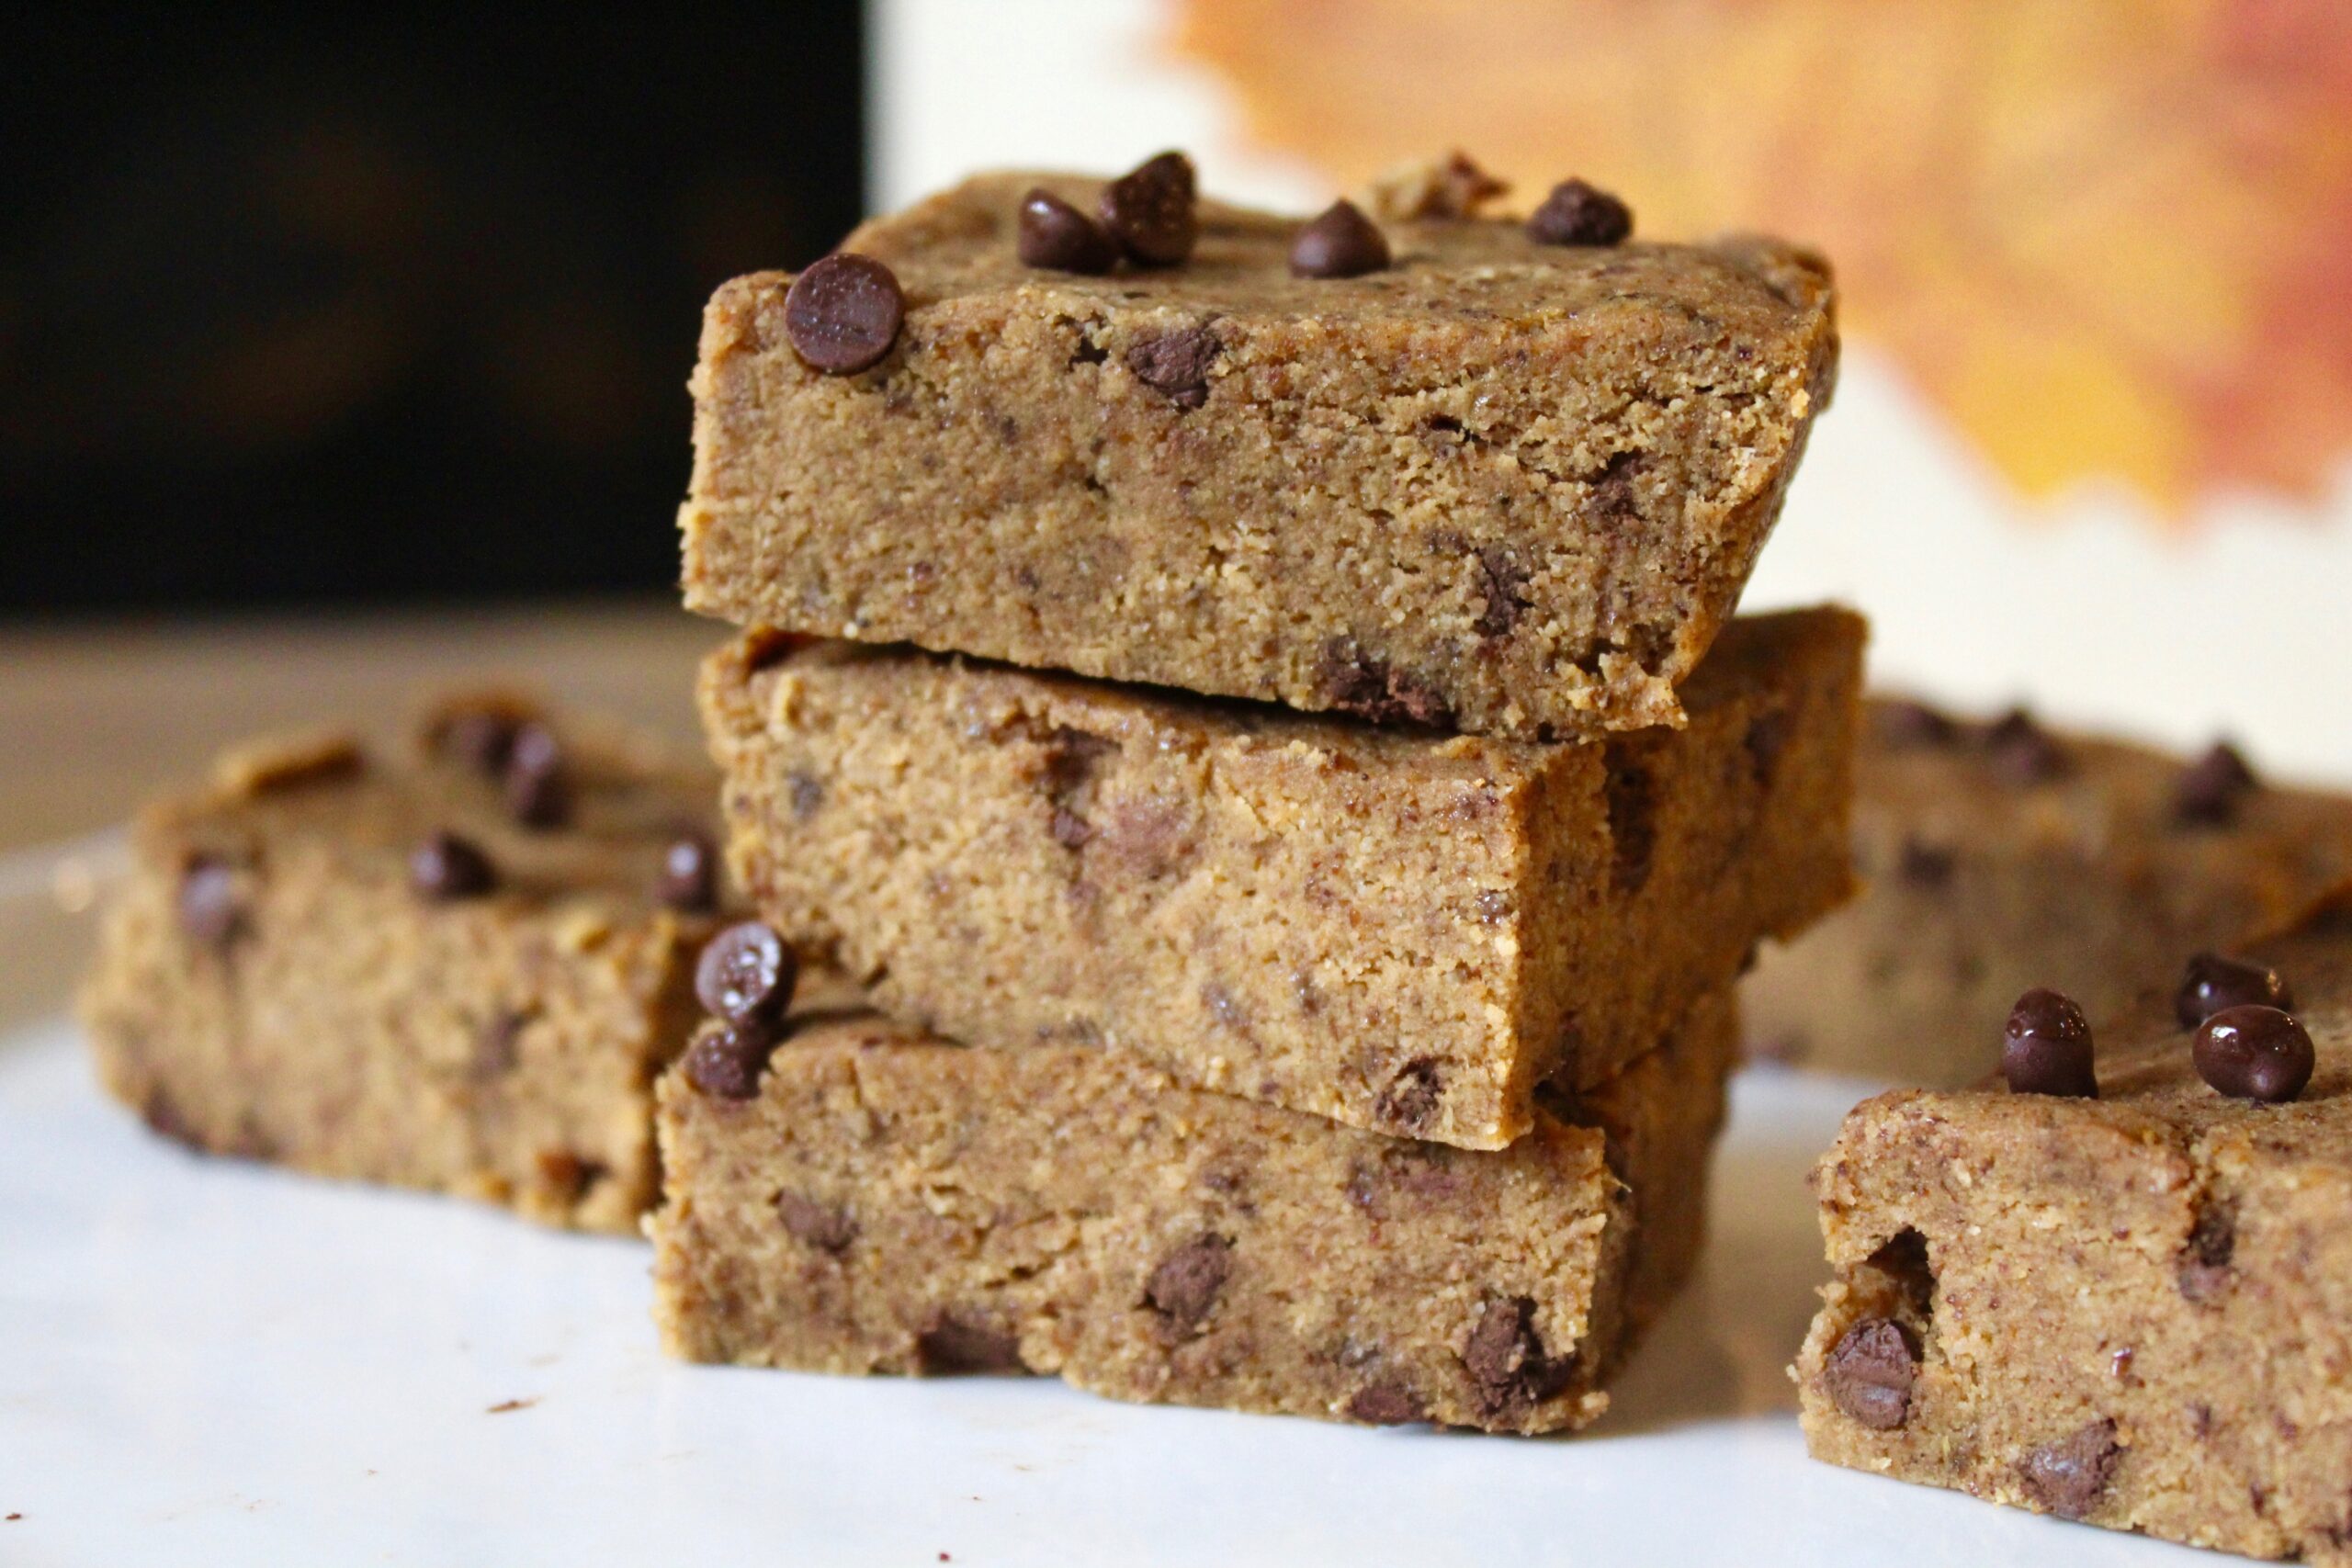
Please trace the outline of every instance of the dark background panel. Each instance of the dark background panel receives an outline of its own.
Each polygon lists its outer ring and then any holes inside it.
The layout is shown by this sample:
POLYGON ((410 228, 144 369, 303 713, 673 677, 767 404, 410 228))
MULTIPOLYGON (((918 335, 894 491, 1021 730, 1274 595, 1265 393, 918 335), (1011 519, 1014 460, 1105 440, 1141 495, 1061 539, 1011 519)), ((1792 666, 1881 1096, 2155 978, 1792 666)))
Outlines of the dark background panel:
POLYGON ((480 8, 443 15, 183 7, 146 12, 89 7, 10 23, 0 86, 0 613, 474 599, 665 586, 675 579, 673 516, 689 466, 687 377, 702 299, 729 275, 822 254, 858 217, 862 165, 860 22, 854 3, 668 9, 641 20, 480 8))

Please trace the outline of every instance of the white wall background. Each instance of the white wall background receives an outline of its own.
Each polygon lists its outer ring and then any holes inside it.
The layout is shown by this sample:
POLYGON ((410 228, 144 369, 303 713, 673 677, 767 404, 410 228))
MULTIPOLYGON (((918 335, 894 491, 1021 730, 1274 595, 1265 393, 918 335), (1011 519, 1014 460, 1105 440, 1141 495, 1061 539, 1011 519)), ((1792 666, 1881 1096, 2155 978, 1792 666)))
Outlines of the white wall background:
MULTIPOLYGON (((2162 535, 2127 496, 2085 496, 2028 513, 1911 393, 1893 365, 1850 344, 1836 406, 1824 421, 1746 602, 1765 608, 1833 597, 1862 607, 1874 620, 1873 677, 1979 709, 2026 698, 2052 716, 2190 747, 2223 731, 2242 739, 2267 772, 2352 782, 2352 454, 2342 468, 2332 503, 2317 514, 2249 498, 2214 502, 2197 530, 2162 535)), ((1169 145, 1187 149, 1218 195, 1295 209, 1329 199, 1329 184, 1310 167, 1249 148, 1215 77, 1160 51, 1164 7, 1153 0, 871 0, 876 147, 868 198, 885 209, 981 167, 1008 164, 1118 170, 1169 145)))

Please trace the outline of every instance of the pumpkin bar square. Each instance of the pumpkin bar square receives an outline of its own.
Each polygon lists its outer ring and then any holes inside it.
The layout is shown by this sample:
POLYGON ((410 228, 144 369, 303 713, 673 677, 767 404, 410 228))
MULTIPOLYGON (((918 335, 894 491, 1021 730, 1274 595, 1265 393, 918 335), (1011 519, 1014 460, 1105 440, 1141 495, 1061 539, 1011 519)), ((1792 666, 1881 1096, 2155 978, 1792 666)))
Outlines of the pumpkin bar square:
MULTIPOLYGON (((1680 722, 1678 690, 1732 613, 1833 380, 1838 344, 1827 269, 1815 255, 1766 239, 1701 244, 1544 244, 1519 222, 1443 217, 1390 224, 1391 265, 1350 277, 1296 277, 1286 265, 1296 221, 1209 201, 1199 204, 1197 245, 1177 265, 1087 276, 1025 265, 1016 253, 1023 195, 1038 187, 1091 211, 1102 182, 1066 174, 989 173, 852 233, 843 247, 891 269, 904 318, 877 363, 844 375, 821 372, 795 350, 782 272, 732 280, 708 304, 694 379, 695 460, 682 522, 686 604, 741 625, 952 651, 1113 679, 1533 739, 1680 722)), ((854 328, 890 326, 870 282, 854 328)))
POLYGON ((2008 1008, 2027 987, 2054 987, 2097 1021, 2128 1006, 2146 985, 2165 983, 2186 955, 2275 926, 2352 872, 2352 795, 2268 783, 2225 744, 2191 760, 2119 739, 2046 728, 2020 711, 1991 722, 1960 718, 1905 699, 1871 701, 1857 753, 1853 833, 1862 896, 1792 943, 1765 953, 1744 987, 1745 1016, 1758 1051, 1809 1066, 1937 1088, 1964 1086, 1993 1066, 2008 1008))
POLYGON ((1792 935, 1848 894, 1847 799, 1863 626, 1845 611, 1814 610, 1738 621, 1687 687, 1690 724, 1584 743, 1526 742, 1395 728, 893 649, 748 634, 707 661, 700 694, 707 733, 724 770, 733 869, 763 917, 797 945, 871 987, 877 1008, 977 1045, 1080 1043, 1142 1059, 1186 1082, 1401 1135, 1491 1150, 1527 1133, 1539 1083, 1592 1088, 1651 1046, 1699 992, 1730 984, 1758 942, 1792 935))
POLYGON ((458 700, 432 716, 415 746, 368 750, 346 738, 261 742, 224 757, 210 785, 150 806, 133 826, 133 868, 109 915, 81 1007, 100 1080, 160 1133, 198 1149, 270 1161, 322 1175, 472 1195, 556 1224, 627 1233, 659 1193, 650 1121, 652 1079, 684 1045, 695 1020, 692 968, 717 913, 716 784, 704 766, 673 763, 633 737, 500 696, 458 700))
POLYGON ((808 1010, 743 1100, 698 1088, 687 1060, 662 1079, 659 1116, 667 1201, 654 1216, 656 1314, 667 1348, 687 1359, 854 1374, 1033 1371, 1111 1397, 1385 1424, 1425 1421, 1515 1433, 1577 1428, 1602 1412, 1607 1377, 1689 1272, 1701 1242, 1707 1170, 1737 1031, 1728 993, 1701 998, 1656 1049, 1594 1092, 1549 1100, 1527 1136, 1504 1152, 1472 1152, 1401 1140, 1182 1085, 1131 1060, 1066 1043, 998 1052, 961 1047, 869 1013, 808 1010))
POLYGON ((2352 889, 2346 889, 2282 934, 2177 968, 2183 983, 2096 1028, 2096 1098, 1989 1088, 1889 1093, 1857 1107, 1813 1178, 1834 1279, 1798 1361, 1804 1427, 1816 1459, 2098 1525, 2248 1555, 2339 1564, 2352 1560, 2352 889))

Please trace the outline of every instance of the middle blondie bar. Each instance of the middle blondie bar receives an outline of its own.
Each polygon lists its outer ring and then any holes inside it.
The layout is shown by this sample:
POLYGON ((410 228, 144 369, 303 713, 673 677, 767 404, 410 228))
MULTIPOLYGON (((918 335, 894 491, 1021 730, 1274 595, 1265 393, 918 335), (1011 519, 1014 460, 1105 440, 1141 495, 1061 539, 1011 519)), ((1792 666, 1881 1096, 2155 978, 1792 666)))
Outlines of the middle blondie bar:
POLYGON ((1086 1043, 1138 1057, 1189 1083, 1380 1131, 1468 1148, 1501 1148, 1530 1130, 1537 1085, 1591 1088, 1652 1045, 1699 993, 1728 984, 1757 941, 1792 934, 1848 895, 1847 808, 1863 625, 1849 613, 1815 610, 1737 621, 1685 688, 1688 728, 1630 733, 1596 744, 1543 744, 1395 729, 931 656, 751 634, 710 659, 700 689, 705 722, 727 781, 733 865, 767 920, 871 989, 883 1010, 978 1045, 1086 1043))

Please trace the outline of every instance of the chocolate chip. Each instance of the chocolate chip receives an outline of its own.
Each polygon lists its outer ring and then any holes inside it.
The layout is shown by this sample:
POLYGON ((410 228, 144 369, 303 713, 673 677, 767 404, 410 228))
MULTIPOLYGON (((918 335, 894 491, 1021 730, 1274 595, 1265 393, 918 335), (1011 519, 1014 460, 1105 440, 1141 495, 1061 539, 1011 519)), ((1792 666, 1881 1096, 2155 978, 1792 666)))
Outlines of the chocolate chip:
POLYGON ((704 1007, 714 1016, 733 1022, 755 1021, 773 1025, 782 1019, 791 1000, 797 976, 797 954, 772 928, 759 921, 743 921, 719 931, 703 948, 695 970, 695 991, 704 1007))
POLYGON ((1182 1334, 1195 1331, 1208 1316, 1231 1272, 1232 1243, 1226 1237, 1205 1232, 1170 1253, 1152 1270, 1145 1292, 1146 1303, 1167 1319, 1170 1327, 1182 1334))
POLYGON ((2202 826, 2222 826, 2235 818, 2240 798, 2259 789, 2259 781, 2241 754, 2227 742, 2219 742, 2183 771, 2177 781, 2174 800, 2175 815, 2183 822, 2202 826))
POLYGON ((2295 1006, 2290 987, 2277 970, 2205 951, 2191 957, 2176 998, 2176 1016, 2183 1029, 2194 1029, 2217 1011, 2236 1006, 2261 1005, 2290 1012, 2295 1006))
POLYGON ((1408 1131, 1420 1130, 1435 1117, 1442 1100, 1442 1071, 1435 1059, 1421 1056, 1408 1063, 1396 1076, 1380 1095, 1374 1110, 1384 1123, 1408 1131))
POLYGON ((658 902, 683 912, 700 913, 711 911, 717 905, 718 879, 717 853, 708 840, 699 835, 685 835, 669 843, 664 849, 653 892, 658 902))
POLYGON ((1868 1317, 1856 1322, 1836 1343, 1824 1367, 1824 1383, 1836 1407, 1858 1424, 1874 1430, 1893 1430, 1905 1423, 1919 1363, 1919 1353, 1909 1329, 1885 1317, 1868 1317))
POLYGON ((604 1162, 582 1156, 570 1150, 558 1148, 538 1151, 535 1158, 540 1173, 542 1185, 568 1201, 577 1201, 595 1183, 610 1176, 610 1168, 604 1162))
POLYGON ((1041 188, 1032 188, 1023 199, 1019 212, 1017 248, 1020 260, 1027 266, 1083 275, 1098 275, 1109 272, 1120 255, 1119 246, 1110 234, 1074 206, 1041 188))
POLYGON ((796 277, 786 296, 786 332, 797 355, 812 368, 828 375, 854 374, 870 367, 887 356, 903 324, 906 300, 893 272, 880 261, 855 254, 835 253, 814 263, 796 277))
POLYGON ((1491 544, 1479 547, 1475 552, 1484 605, 1473 626, 1484 637, 1498 637, 1509 635, 1518 625, 1529 604, 1522 594, 1530 576, 1526 570, 1516 562, 1504 546, 1491 544))
POLYGON ((2032 988, 2019 997, 2007 1022, 2001 1068, 2012 1092, 2098 1099, 2092 1033, 2079 1007, 2071 998, 2048 988, 2032 988))
POLYGON ((1461 1353, 1461 1360, 1473 1383, 1481 1413, 1492 1418, 1521 1411, 1555 1394, 1565 1382, 1571 1363, 1553 1363, 1534 1325, 1535 1306, 1531 1297, 1487 1301, 1461 1353))
POLYGON ((1350 278, 1386 268, 1391 261, 1389 246, 1380 229, 1351 203, 1342 198, 1297 231, 1289 252, 1288 265, 1293 276, 1321 279, 1350 278))
POLYGON ((1628 896, 1636 894, 1646 885, 1656 848, 1657 789, 1652 771, 1643 765, 1634 745, 1611 739, 1604 747, 1604 800, 1611 840, 1611 877, 1617 888, 1628 896))
POLYGON ((1903 881, 1922 888, 1939 888, 1949 884, 1956 868, 1956 852, 1951 849, 1928 844, 1906 835, 1899 850, 1896 872, 1903 881))
POLYGON ((779 1190, 774 1201, 780 1222, 788 1235, 807 1245, 825 1252, 837 1254, 844 1250, 855 1237, 857 1227, 844 1208, 823 1203, 791 1190, 779 1190))
POLYGON ((1625 241, 1632 230, 1632 214, 1623 201, 1575 177, 1556 185, 1528 220, 1527 232, 1538 243, 1575 246, 1611 246, 1625 241))
POLYGON ((508 807, 518 821, 532 828, 554 828, 568 822, 572 816, 573 795, 570 774, 560 740, 548 727, 535 722, 523 725, 514 732, 503 772, 503 785, 508 807))
POLYGON ((190 860, 183 870, 175 898, 175 913, 181 928, 195 942, 214 949, 224 948, 244 929, 245 914, 234 871, 227 863, 200 855, 190 860))
POLYGON ((528 1021, 526 1014, 503 1008, 493 1014, 479 1030, 468 1071, 469 1077, 479 1082, 492 1081, 511 1072, 518 1065, 520 1036, 528 1021))
POLYGON ((519 720, 511 713, 485 708, 462 710, 447 716, 433 736, 436 747, 479 773, 494 777, 503 771, 519 720))
POLYGON ((1316 675, 1317 688, 1331 707, 1377 724, 1408 722, 1450 726, 1453 716, 1449 703, 1433 684, 1409 672, 1395 671, 1385 661, 1366 654, 1352 637, 1329 638, 1319 651, 1316 675))
POLYGON ((1958 737, 1958 726, 1947 716, 1928 705, 1907 700, 1891 700, 1878 705, 1874 727, 1881 739, 1889 746, 1902 748, 1926 748, 1951 745, 1958 737))
POLYGON ((1094 829, 1081 817, 1066 807, 1057 807, 1053 809, 1049 826, 1050 835, 1058 845, 1074 850, 1081 848, 1094 837, 1094 829))
POLYGON ((1984 740, 1997 774, 2012 784, 2022 787, 2046 783, 2064 775, 2070 764, 2062 745, 2040 726, 2029 711, 2018 706, 1988 728, 1984 740))
POLYGON ((2256 1004, 2228 1007, 2203 1020, 2195 1033, 2191 1053, 2200 1077, 2221 1094, 2267 1104, 2294 1100, 2307 1085, 2316 1063, 2312 1042, 2301 1024, 2280 1009, 2256 1004))
POLYGON ((916 1347, 918 1370, 926 1376, 1010 1372, 1027 1370, 1020 1358, 1018 1337, 1008 1332, 944 1313, 918 1335, 916 1347))
POLYGON ((496 872, 487 855, 472 842, 454 833, 437 830, 413 851, 408 864, 413 889, 430 901, 445 903, 485 895, 496 886, 496 872))
POLYGON ((2028 1497, 2050 1512, 2068 1519, 2082 1519, 2097 1504, 2109 1485, 2121 1451, 2115 1438, 2115 1422, 2103 1418, 2090 1422, 2065 1438, 2033 1449, 2018 1463, 2020 1479, 2028 1497))
POLYGON ((1189 410, 1203 406, 1208 395, 1208 371, 1222 352, 1222 344, 1206 326, 1194 326, 1139 340, 1125 352, 1125 365, 1139 380, 1166 396, 1177 407, 1189 410))
POLYGON ((2180 1295, 2194 1303, 2203 1304, 2220 1297, 2232 1279, 2230 1268, 2234 1250, 2235 1213, 2226 1202, 2201 1203, 2176 1269, 2176 1283, 2180 1295))
POLYGON ((743 1021, 709 1027, 698 1036, 684 1056, 684 1068, 689 1081, 703 1093, 728 1100, 741 1100, 756 1097, 761 1075, 780 1040, 776 1026, 764 1019, 756 1018, 743 1021))
POLYGON ((1776 776, 1779 761, 1792 735, 1793 722, 1786 708, 1776 708, 1758 715, 1752 719, 1743 738, 1744 748, 1750 759, 1759 787, 1769 791, 1776 776))
POLYGON ((1368 1384, 1357 1392, 1347 1404, 1346 1414, 1352 1419, 1373 1425, 1400 1425, 1424 1422, 1430 1419, 1426 1404, 1409 1388, 1398 1382, 1384 1382, 1368 1384))
POLYGON ((1170 152, 1156 155, 1103 188, 1097 207, 1103 224, 1127 255, 1139 266, 1175 265, 1188 258, 1197 242, 1196 178, 1193 163, 1181 152, 1170 152))

